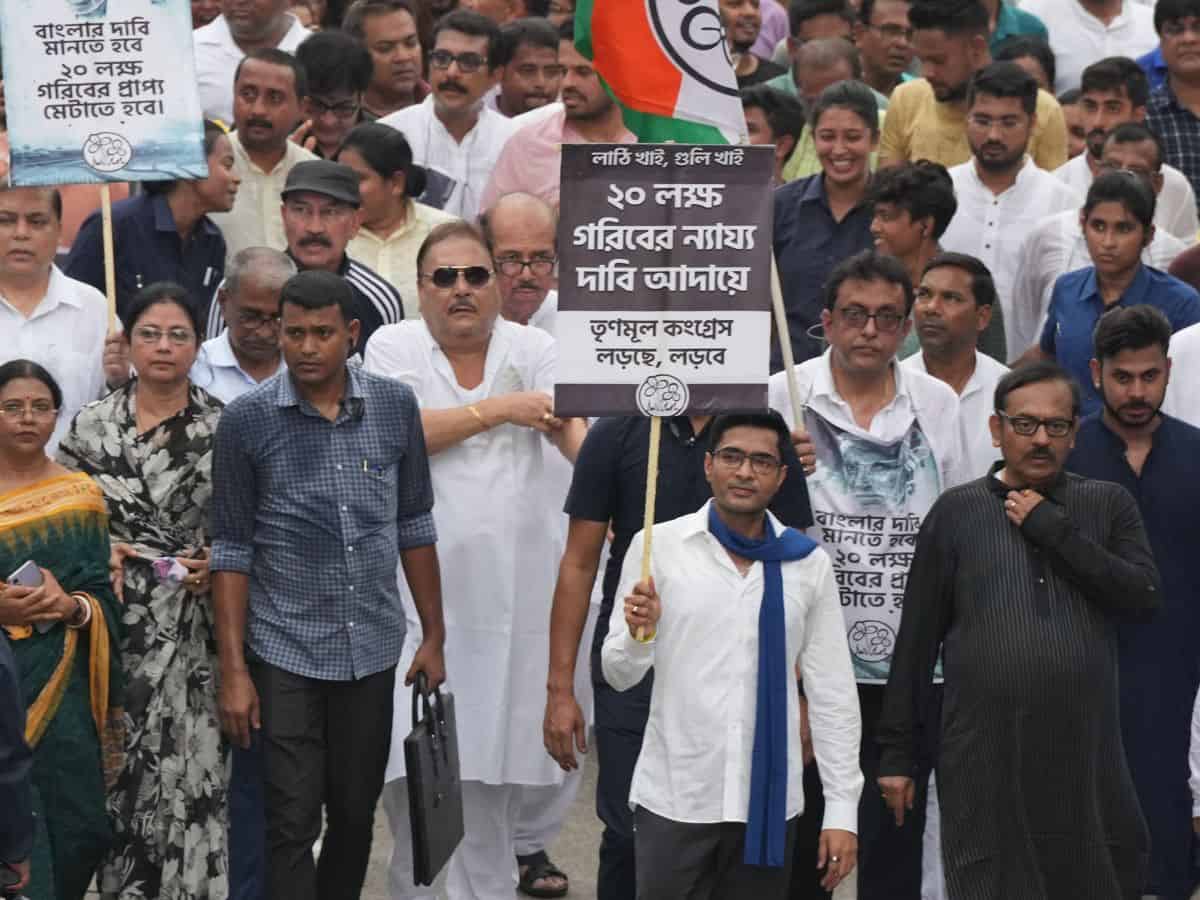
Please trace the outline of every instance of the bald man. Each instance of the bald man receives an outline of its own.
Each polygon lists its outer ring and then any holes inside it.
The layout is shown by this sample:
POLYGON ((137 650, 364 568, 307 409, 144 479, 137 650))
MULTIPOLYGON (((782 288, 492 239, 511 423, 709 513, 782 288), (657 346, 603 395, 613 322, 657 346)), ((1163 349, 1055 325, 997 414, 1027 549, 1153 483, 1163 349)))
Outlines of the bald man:
POLYGON ((509 321, 539 327, 553 335, 557 308, 556 275, 556 237, 557 213, 549 203, 528 193, 518 192, 503 196, 481 216, 480 223, 493 257, 502 302, 501 315, 509 321))

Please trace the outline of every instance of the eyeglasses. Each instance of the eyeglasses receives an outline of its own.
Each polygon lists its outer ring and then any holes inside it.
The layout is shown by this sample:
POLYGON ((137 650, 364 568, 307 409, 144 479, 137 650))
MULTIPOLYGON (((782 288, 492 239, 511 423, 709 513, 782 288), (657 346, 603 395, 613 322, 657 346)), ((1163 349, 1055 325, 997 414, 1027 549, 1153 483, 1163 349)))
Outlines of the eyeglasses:
POLYGON ((508 277, 519 277, 523 272, 525 268, 529 268, 532 274, 545 277, 553 272, 557 260, 553 257, 547 257, 541 256, 528 259, 517 257, 503 257, 495 260, 497 268, 501 273, 508 277))
POLYGON ((266 314, 253 310, 239 310, 237 317, 239 324, 253 330, 257 330, 266 325, 273 329, 279 329, 281 318, 279 314, 266 314))
POLYGON ((0 407, 0 414, 10 420, 20 421, 27 413, 35 419, 41 419, 50 418, 58 414, 58 410, 50 401, 35 401, 29 404, 16 400, 3 403, 0 407))
POLYGON ((430 273, 421 275, 420 279, 429 279, 435 287, 444 289, 455 286, 460 275, 464 278, 468 286, 475 288, 484 287, 491 279, 493 272, 485 267, 477 265, 473 266, 444 266, 436 268, 430 273))
POLYGON ((876 328, 880 333, 889 334, 897 332, 907 317, 893 310, 886 309, 875 313, 868 313, 866 309, 860 306, 851 306, 837 310, 844 325, 851 328, 858 329, 865 328, 868 320, 874 320, 876 328))
POLYGON ((747 459, 750 461, 751 469, 754 474, 762 476, 774 474, 782 465, 781 461, 770 454, 758 453, 747 453, 741 449, 730 447, 724 447, 712 452, 713 459, 722 467, 731 472, 739 470, 747 459))
POLYGON ((194 342, 195 336, 191 330, 181 327, 171 328, 165 331, 159 328, 151 326, 140 326, 132 330, 133 336, 137 342, 146 345, 158 345, 165 335, 171 344, 177 346, 183 346, 194 342))
POLYGON ((1162 34, 1167 37, 1175 38, 1183 36, 1190 31, 1193 35, 1200 36, 1200 20, 1193 18, 1180 19, 1164 22, 1162 25, 1162 34))
POLYGON ((477 53, 469 52, 454 54, 442 49, 436 49, 429 54, 429 62, 432 67, 443 70, 448 69, 452 63, 457 63, 459 70, 466 74, 470 74, 478 70, 487 63, 487 58, 477 53))
POLYGON ((977 114, 972 114, 967 117, 968 124, 982 131, 988 131, 995 125, 1003 132, 1013 132, 1025 124, 1025 120, 1015 116, 1006 116, 995 119, 989 116, 977 114))
POLYGON ((886 40, 891 41, 897 41, 901 40, 911 43, 914 33, 912 28, 907 28, 903 26, 891 24, 877 25, 871 24, 868 27, 877 32, 886 40))
POLYGON ((331 113, 337 118, 343 120, 353 119, 359 112, 359 103, 353 100, 349 100, 336 103, 330 103, 310 95, 307 99, 313 113, 313 118, 317 118, 327 113, 331 113))
POLYGON ((1035 435, 1039 428, 1044 427, 1048 436, 1052 438, 1063 438, 1069 434, 1074 424, 1074 418, 1068 419, 1061 418, 1041 419, 1030 416, 1010 416, 1004 412, 997 410, 996 414, 999 418, 1008 422, 1014 432, 1021 436, 1029 437, 1035 435))

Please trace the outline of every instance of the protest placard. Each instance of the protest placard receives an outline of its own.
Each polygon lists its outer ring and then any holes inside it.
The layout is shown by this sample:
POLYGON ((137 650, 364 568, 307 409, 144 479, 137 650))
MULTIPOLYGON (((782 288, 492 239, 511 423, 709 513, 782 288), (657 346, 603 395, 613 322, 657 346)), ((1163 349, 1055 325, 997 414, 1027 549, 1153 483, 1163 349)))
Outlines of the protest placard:
POLYGON ((560 283, 556 335, 560 344, 554 408, 559 415, 708 415, 727 410, 766 409, 771 319, 772 149, 765 147, 714 145, 589 145, 564 145, 559 233, 560 283))
POLYGON ((189 0, 4 0, 0 5, 0 38, 3 49, 12 184, 22 186, 205 178, 208 172, 203 149, 203 128, 193 63, 189 0))

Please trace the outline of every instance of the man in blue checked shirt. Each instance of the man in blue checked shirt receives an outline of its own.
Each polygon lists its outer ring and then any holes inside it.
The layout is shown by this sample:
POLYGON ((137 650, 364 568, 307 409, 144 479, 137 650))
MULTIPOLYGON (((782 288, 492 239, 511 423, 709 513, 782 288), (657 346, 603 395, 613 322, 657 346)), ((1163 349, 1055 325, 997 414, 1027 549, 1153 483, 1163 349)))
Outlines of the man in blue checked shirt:
POLYGON ((286 281, 281 294, 281 345, 288 369, 232 402, 221 419, 215 444, 211 567, 221 675, 220 706, 223 727, 234 742, 247 748, 253 730, 260 731, 266 768, 267 896, 292 900, 358 897, 365 877, 374 817, 390 746, 394 676, 406 625, 395 572, 401 563, 423 628, 423 641, 405 678, 408 683, 422 670, 435 686, 444 680, 444 631, 431 484, 419 411, 410 387, 345 364, 359 336, 352 291, 342 278, 330 272, 305 271, 286 281), (328 827, 315 868, 311 849, 321 831, 323 807, 328 827))

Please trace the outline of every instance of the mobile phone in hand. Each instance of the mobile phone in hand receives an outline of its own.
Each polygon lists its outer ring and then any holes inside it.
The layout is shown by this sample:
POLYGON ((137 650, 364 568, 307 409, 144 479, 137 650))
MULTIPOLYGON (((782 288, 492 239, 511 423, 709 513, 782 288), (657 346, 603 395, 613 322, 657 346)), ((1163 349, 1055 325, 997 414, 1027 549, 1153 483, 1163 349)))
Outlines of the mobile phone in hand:
MULTIPOLYGON (((7 583, 23 587, 34 588, 42 586, 44 579, 40 569, 33 560, 28 560, 23 564, 6 579, 7 583)), ((52 629, 58 623, 51 621, 35 622, 35 627, 38 633, 43 634, 52 629)))

